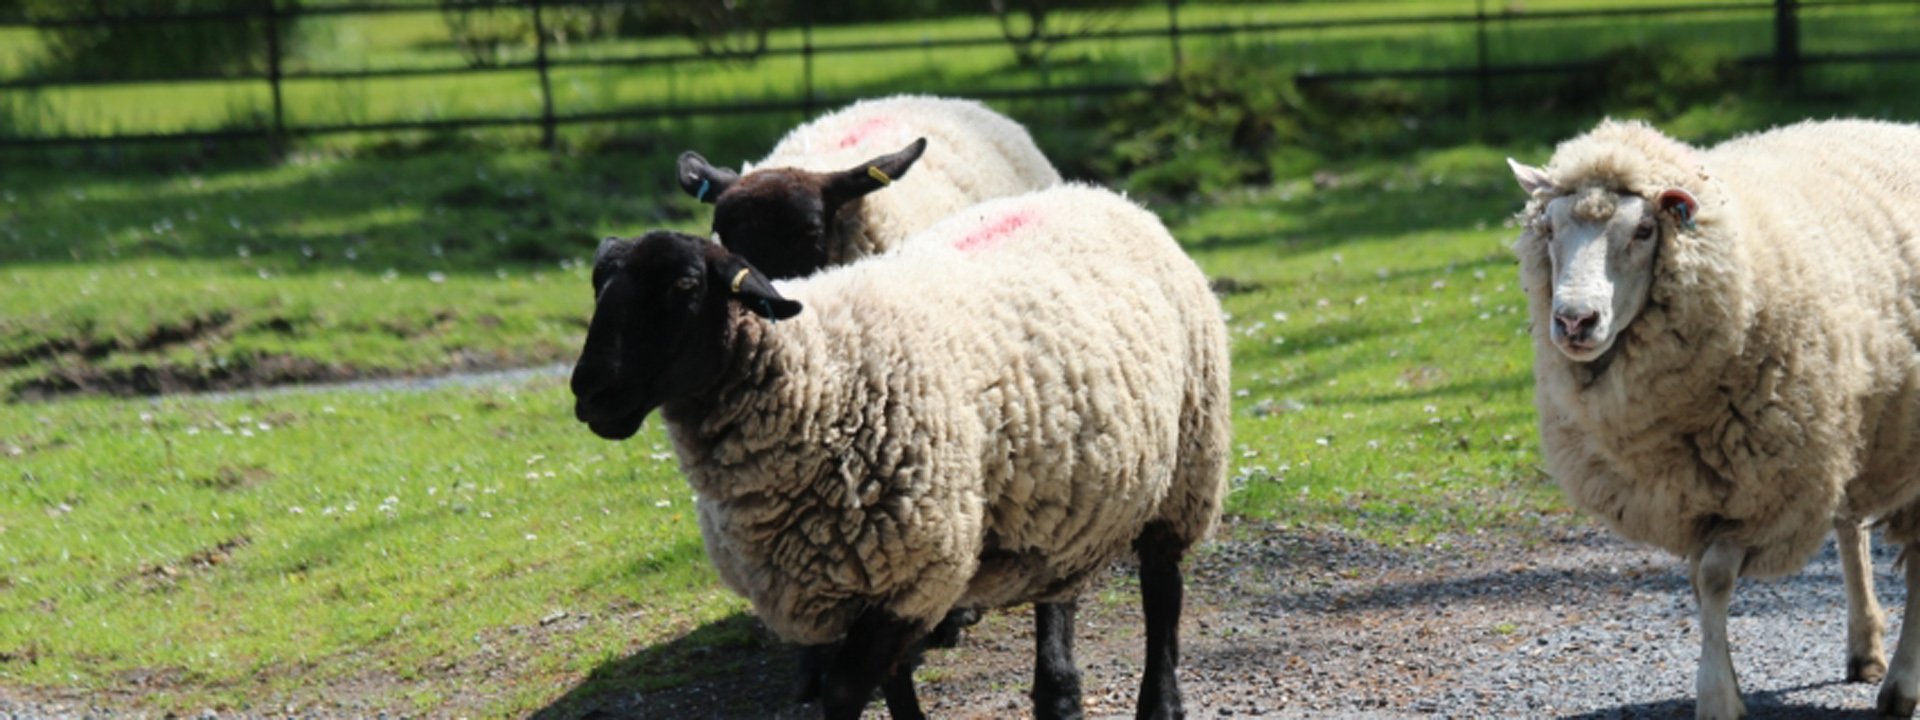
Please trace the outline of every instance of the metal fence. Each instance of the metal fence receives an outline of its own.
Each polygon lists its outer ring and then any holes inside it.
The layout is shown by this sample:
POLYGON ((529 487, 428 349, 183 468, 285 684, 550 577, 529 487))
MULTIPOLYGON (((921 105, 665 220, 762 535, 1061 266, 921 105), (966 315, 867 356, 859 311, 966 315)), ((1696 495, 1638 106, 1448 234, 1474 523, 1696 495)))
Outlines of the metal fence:
MULTIPOLYGON (((686 63, 748 58, 687 51, 624 54, 606 57, 552 57, 544 25, 552 8, 604 5, 622 0, 515 0, 506 3, 471 0, 410 0, 306 7, 264 0, 246 10, 168 14, 98 15, 36 20, 0 18, 0 28, 46 28, 174 23, 259 23, 265 33, 264 71, 181 72, 134 79, 98 76, 0 78, 0 93, 111 85, 148 85, 197 82, 259 82, 271 89, 272 112, 254 127, 168 132, 117 132, 89 135, 0 136, 0 147, 195 140, 283 139, 333 134, 516 126, 539 127, 543 145, 552 146, 559 125, 763 113, 813 112, 854 100, 816 92, 816 58, 907 50, 933 51, 1007 44, 1000 34, 932 39, 816 43, 804 0, 798 3, 799 43, 772 45, 750 56, 755 59, 799 56, 802 60, 798 92, 786 97, 700 103, 639 104, 611 109, 574 111, 557 106, 551 75, 558 69, 584 67, 667 68, 686 63), (532 59, 481 65, 360 69, 287 70, 279 26, 303 18, 500 9, 502 4, 526 13, 535 31, 532 59), (537 115, 501 115, 348 123, 289 123, 282 87, 292 81, 355 81, 527 72, 538 76, 540 111, 537 115)), ((1791 82, 1808 66, 1849 63, 1904 63, 1920 60, 1920 50, 1897 47, 1861 51, 1810 53, 1801 51, 1799 16, 1806 11, 1893 5, 1920 6, 1916 0, 1774 0, 1538 11, 1503 8, 1490 11, 1478 0, 1474 12, 1397 14, 1384 16, 1258 22, 1181 24, 1181 0, 1164 0, 1164 23, 1151 27, 1118 28, 1042 36, 1042 40, 1065 47, 1078 43, 1152 40, 1166 43, 1176 73, 1184 57, 1182 44, 1203 37, 1254 37, 1286 32, 1405 27, 1471 27, 1478 42, 1474 62, 1429 66, 1375 67, 1300 72, 1295 79, 1304 84, 1384 80, 1469 80, 1477 83, 1482 104, 1492 84, 1512 76, 1566 74, 1592 69, 1597 59, 1536 63, 1498 63, 1488 55, 1489 30, 1615 18, 1682 18, 1704 16, 1773 17, 1771 52, 1738 58, 1742 64, 1772 67, 1782 81, 1791 82)), ((987 99, 1014 99, 1100 96, 1144 90, 1153 84, 1144 78, 1129 82, 1071 83, 1024 88, 949 88, 943 92, 987 99)))

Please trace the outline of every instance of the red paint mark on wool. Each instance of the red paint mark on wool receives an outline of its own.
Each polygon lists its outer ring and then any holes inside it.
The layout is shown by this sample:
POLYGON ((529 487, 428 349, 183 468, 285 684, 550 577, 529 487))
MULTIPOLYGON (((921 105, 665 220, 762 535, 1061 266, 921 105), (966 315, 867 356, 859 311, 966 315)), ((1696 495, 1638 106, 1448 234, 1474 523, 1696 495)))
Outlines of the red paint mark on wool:
POLYGON ((1038 223, 1039 215, 1031 210, 1021 210, 1002 217, 975 230, 954 243, 954 247, 962 251, 974 251, 990 246, 1021 228, 1038 223))
POLYGON ((874 117, 864 121, 853 129, 838 142, 838 147, 842 149, 851 148, 859 145, 875 133, 892 125, 892 121, 884 117, 874 117))

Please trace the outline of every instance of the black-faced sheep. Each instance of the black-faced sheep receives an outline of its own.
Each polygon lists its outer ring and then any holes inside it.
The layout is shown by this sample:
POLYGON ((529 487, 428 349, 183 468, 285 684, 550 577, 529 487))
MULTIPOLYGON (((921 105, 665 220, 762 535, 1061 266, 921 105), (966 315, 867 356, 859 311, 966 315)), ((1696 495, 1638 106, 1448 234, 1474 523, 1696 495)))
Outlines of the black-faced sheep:
POLYGON ((1229 364, 1225 326, 1205 278, 1152 214, 1109 192, 1068 186, 985 203, 937 224, 896 252, 776 287, 742 258, 703 239, 663 232, 604 244, 595 261, 596 312, 572 380, 577 416, 603 438, 628 438, 659 407, 692 487, 708 554, 726 584, 750 599, 761 618, 783 638, 808 643, 843 641, 823 692, 829 718, 855 718, 881 681, 894 718, 920 717, 909 674, 899 671, 913 644, 951 609, 1071 600, 1129 548, 1139 555, 1148 648, 1138 711, 1141 718, 1181 716, 1176 673, 1183 554, 1212 530, 1225 492, 1229 364))
MULTIPOLYGON (((1832 527, 1838 531, 1850 602, 1848 678, 1869 681, 1882 671, 1880 612, 1871 590, 1861 521, 1880 517, 1910 558, 1920 546, 1920 352, 1920 128, 1870 121, 1805 122, 1698 150, 1641 123, 1608 122, 1559 146, 1545 170, 1512 164, 1529 197, 1515 246, 1528 299, 1535 350, 1536 401, 1544 460, 1571 500, 1629 538, 1687 557, 1700 608, 1702 655, 1696 680, 1699 718, 1734 718, 1744 714, 1727 641, 1727 615, 1736 578, 1777 576, 1800 568, 1832 527)), ((1910 614, 1878 700, 1882 713, 1911 715, 1920 686, 1920 630, 1910 614)), ((1909 597, 1920 597, 1920 573, 1908 570, 1909 597)))

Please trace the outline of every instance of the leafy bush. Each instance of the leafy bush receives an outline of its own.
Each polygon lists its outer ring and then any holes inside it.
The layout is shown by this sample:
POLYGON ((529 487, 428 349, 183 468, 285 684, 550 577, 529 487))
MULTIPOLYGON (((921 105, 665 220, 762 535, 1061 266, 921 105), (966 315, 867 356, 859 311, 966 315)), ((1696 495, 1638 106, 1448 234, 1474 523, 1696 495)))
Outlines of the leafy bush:
POLYGON ((1569 106, 1595 108, 1606 112, 1647 114, 1656 119, 1669 118, 1691 107, 1716 100, 1731 90, 1745 86, 1752 78, 1724 49, 1711 46, 1664 42, 1643 42, 1623 46, 1603 54, 1590 70, 1574 75, 1562 88, 1561 95, 1569 106))
MULTIPOLYGON (((263 71, 269 66, 266 18, 186 20, 116 24, 50 26, 38 30, 47 51, 45 63, 33 70, 43 76, 130 79, 180 74, 263 71)), ((236 12, 260 9, 260 0, 7 0, 4 10, 30 20, 42 21, 84 17, 236 12)), ((276 32, 284 49, 292 34, 293 18, 281 18, 276 32)), ((279 0, 283 10, 297 6, 297 0, 279 0)))

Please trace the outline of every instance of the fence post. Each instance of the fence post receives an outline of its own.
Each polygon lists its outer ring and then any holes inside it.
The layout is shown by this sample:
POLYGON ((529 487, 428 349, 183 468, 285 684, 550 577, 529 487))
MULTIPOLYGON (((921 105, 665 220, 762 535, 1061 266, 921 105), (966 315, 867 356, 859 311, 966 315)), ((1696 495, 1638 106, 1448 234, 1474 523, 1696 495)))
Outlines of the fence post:
POLYGON ((802 49, 803 61, 803 105, 806 118, 812 119, 815 111, 815 98, 813 80, 813 60, 814 50, 812 40, 811 3, 803 1, 799 3, 801 9, 803 25, 803 45, 802 49))
POLYGON ((1177 14, 1177 7, 1180 0, 1167 0, 1168 32, 1172 54, 1173 77, 1177 83, 1183 63, 1183 56, 1180 41, 1180 32, 1177 14))
POLYGON ((1485 8, 1485 0, 1477 0, 1476 5, 1477 63, 1476 73, 1477 83, 1477 97, 1479 109, 1483 116, 1488 112, 1490 104, 1490 85, 1491 79, 1487 35, 1487 26, 1488 18, 1485 8))
POLYGON ((276 143, 282 141, 285 135, 284 110, 282 91, 282 50, 280 45, 277 0, 262 0, 265 10, 265 24, 268 55, 268 72, 273 104, 273 136, 276 143))
POLYGON ((542 149, 552 150, 555 144, 555 118, 549 72, 546 35, 544 28, 542 12, 543 0, 532 0, 531 4, 533 25, 536 37, 536 65, 540 80, 542 104, 542 149))
POLYGON ((1801 58, 1799 42, 1796 4, 1795 0, 1775 0, 1775 50, 1774 57, 1777 80, 1783 85, 1797 88, 1800 74, 1801 58))

